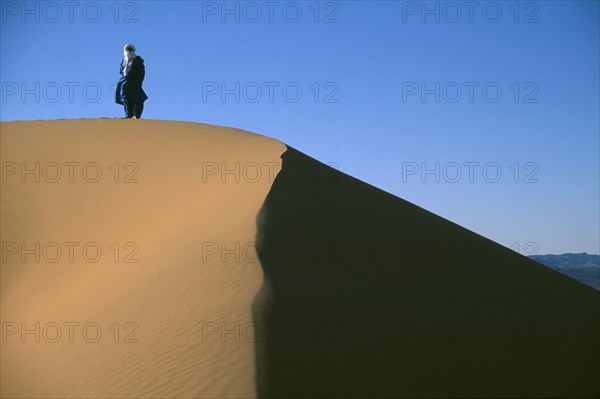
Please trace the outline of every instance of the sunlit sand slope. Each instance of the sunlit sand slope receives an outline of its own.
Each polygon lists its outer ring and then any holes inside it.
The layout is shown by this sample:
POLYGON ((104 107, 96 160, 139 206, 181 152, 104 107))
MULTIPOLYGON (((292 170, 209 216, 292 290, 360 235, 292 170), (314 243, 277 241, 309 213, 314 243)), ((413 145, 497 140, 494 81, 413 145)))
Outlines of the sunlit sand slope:
POLYGON ((254 250, 257 214, 279 169, 284 145, 275 140, 235 129, 192 123, 149 120, 93 119, 1 123, 0 153, 3 170, 1 190, 1 231, 2 251, 0 299, 2 328, 1 367, 1 396, 13 398, 57 397, 162 397, 255 397, 254 346, 251 330, 251 304, 262 283, 262 272, 254 250))

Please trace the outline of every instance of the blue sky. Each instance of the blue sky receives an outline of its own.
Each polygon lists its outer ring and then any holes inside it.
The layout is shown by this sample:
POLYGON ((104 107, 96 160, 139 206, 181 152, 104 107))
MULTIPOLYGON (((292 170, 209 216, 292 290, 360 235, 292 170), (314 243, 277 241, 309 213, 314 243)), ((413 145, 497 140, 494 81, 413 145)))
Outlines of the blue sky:
POLYGON ((599 1, 420 2, 404 1, 272 2, 138 1, 15 2, 2 0, 0 68, 2 86, 0 120, 120 117, 123 109, 113 102, 123 44, 133 42, 146 64, 145 90, 149 96, 143 116, 147 118, 191 121, 236 127, 274 137, 353 176, 414 203, 522 253, 600 252, 599 95, 599 1))

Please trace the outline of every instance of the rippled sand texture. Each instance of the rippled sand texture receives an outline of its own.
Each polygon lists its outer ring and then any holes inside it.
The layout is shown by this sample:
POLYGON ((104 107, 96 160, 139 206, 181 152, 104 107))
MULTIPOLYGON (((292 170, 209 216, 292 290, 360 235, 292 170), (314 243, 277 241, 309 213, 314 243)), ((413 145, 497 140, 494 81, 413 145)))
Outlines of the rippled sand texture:
POLYGON ((1 353, 1 397, 22 398, 45 397, 255 397, 254 345, 248 325, 252 322, 251 304, 263 281, 262 272, 252 245, 256 232, 256 216, 279 169, 285 145, 275 140, 235 129, 193 123, 149 120, 94 119, 1 123, 1 159, 6 171, 1 188, 1 234, 4 245, 1 269, 1 318, 4 326, 1 353), (21 182, 21 162, 32 169, 40 163, 40 183, 35 182, 36 175, 25 175, 26 183, 21 182), (39 263, 33 253, 21 258, 21 242, 33 249, 40 242, 39 263), (62 177, 55 183, 57 168, 51 162, 61 165, 62 177), (55 263, 51 263, 57 256, 56 244, 64 253, 55 263), (94 242, 86 248, 88 259, 83 258, 83 245, 94 242), (103 170, 98 180, 95 167, 94 162, 103 170), (95 262, 97 246, 103 251, 99 259, 95 262), (59 327, 63 335, 53 344, 59 327), (95 343, 97 332, 99 326, 103 335, 95 343), (23 336, 23 327, 35 332, 23 336), (73 167, 72 182, 69 182, 69 167, 73 167), (69 248, 73 248, 73 263, 69 258, 69 248), (235 171, 224 175, 224 169, 235 171), (18 244, 16 252, 10 243, 18 244), (236 162, 240 171, 236 177, 236 162))
POLYGON ((428 397, 446 398, 595 397, 600 396, 599 292, 439 216, 327 166, 278 141, 239 130, 192 123, 143 120, 85 120, 14 122, 1 124, 2 185, 1 190, 1 392, 3 397, 151 398, 428 397), (40 183, 35 181, 38 161, 40 183))

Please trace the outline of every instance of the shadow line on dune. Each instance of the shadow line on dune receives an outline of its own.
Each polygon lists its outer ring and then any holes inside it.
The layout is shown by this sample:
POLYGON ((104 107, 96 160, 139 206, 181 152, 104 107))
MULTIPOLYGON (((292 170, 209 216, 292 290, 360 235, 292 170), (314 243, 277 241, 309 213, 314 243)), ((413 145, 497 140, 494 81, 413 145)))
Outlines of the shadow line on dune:
POLYGON ((600 388, 595 378, 600 371, 597 310, 600 304, 598 292, 428 211, 331 168, 289 147, 282 155, 282 166, 257 217, 257 250, 265 281, 253 304, 253 316, 256 327, 256 383, 258 397, 501 397, 598 396, 600 388))

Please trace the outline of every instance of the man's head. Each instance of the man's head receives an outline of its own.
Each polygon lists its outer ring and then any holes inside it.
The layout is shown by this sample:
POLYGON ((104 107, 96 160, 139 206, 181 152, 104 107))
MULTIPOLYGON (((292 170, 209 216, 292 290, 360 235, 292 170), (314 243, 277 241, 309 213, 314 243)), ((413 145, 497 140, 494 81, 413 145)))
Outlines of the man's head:
POLYGON ((135 51, 135 46, 131 44, 126 44, 124 47, 124 51, 126 52, 135 51))

